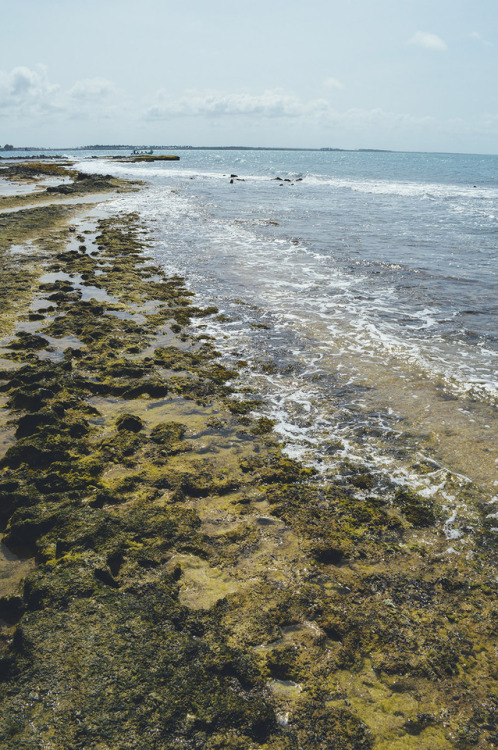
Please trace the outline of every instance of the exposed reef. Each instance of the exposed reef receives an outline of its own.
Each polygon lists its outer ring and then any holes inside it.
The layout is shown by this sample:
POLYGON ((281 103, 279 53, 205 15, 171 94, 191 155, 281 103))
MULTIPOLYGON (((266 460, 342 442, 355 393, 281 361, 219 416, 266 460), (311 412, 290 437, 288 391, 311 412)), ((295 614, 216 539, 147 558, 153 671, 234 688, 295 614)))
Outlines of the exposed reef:
MULTIPOLYGON (((253 418, 258 396, 241 386, 238 367, 225 367, 211 338, 193 333, 192 320, 219 314, 215 307, 199 307, 181 277, 167 277, 154 262, 145 230, 137 214, 119 214, 109 218, 77 219, 75 206, 57 204, 0 214, 1 293, 0 408, 0 527, 10 556, 26 567, 0 579, 0 746, 6 750, 117 750, 219 749, 250 750, 436 750, 450 748, 491 748, 498 745, 496 675, 493 638, 496 627, 496 586, 493 578, 491 537, 484 521, 468 559, 447 554, 439 507, 406 488, 376 493, 373 478, 361 466, 345 465, 340 481, 325 485, 315 471, 285 456, 267 417, 253 418)), ((73 174, 71 186, 93 179, 73 174)))
POLYGON ((115 178, 110 175, 88 174, 73 169, 71 163, 66 161, 31 161, 27 163, 23 162, 0 167, 0 179, 7 180, 21 188, 28 186, 31 191, 12 195, 0 195, 0 220, 2 211, 26 207, 31 207, 49 203, 51 205, 59 201, 67 203, 66 195, 76 202, 83 202, 86 197, 107 194, 112 191, 125 192, 136 189, 136 184, 115 178), (59 184, 52 184, 58 178, 65 180, 59 184))
POLYGON ((179 161, 180 157, 176 155, 160 155, 142 154, 125 157, 127 156, 113 156, 112 158, 116 160, 128 162, 144 162, 167 161, 179 161))

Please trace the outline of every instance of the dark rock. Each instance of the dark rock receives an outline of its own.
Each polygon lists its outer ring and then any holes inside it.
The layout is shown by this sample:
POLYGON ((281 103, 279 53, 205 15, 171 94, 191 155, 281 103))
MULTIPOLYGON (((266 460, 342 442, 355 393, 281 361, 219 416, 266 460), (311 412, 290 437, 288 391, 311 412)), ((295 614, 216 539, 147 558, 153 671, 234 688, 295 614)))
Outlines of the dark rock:
POLYGON ((22 439, 8 449, 5 455, 0 461, 0 465, 18 468, 24 464, 33 469, 45 469, 55 462, 68 460, 68 454, 65 450, 51 449, 43 449, 32 443, 26 442, 27 439, 22 439))
POLYGON ((141 419, 135 415, 129 414, 123 414, 117 419, 116 423, 118 431, 126 431, 134 433, 138 433, 143 429, 144 425, 141 419))
POLYGON ((429 714, 418 714, 414 719, 409 719, 405 722, 404 727, 408 734, 417 736, 425 729, 432 724, 437 723, 435 717, 429 714))
POLYGON ((0 619, 1 619, 10 624, 16 624, 22 616, 24 612, 24 603, 22 597, 15 595, 0 597, 0 619))
POLYGON ((344 554, 343 550, 337 548, 329 545, 326 541, 321 541, 310 545, 310 552, 315 559, 324 564, 338 565, 344 560, 344 554))
POLYGON ((158 425, 151 430, 151 440, 159 444, 172 444, 180 441, 183 439, 186 429, 185 425, 175 422, 166 422, 158 425))
POLYGON ((432 501, 424 498, 415 492, 407 488, 403 487, 397 489, 395 493, 395 500, 399 505, 403 513, 411 524, 416 527, 427 527, 433 525, 436 520, 434 509, 434 505, 432 501))
POLYGON ((19 438, 30 436, 32 435, 42 426, 54 425, 57 421, 56 417, 51 413, 34 412, 25 415, 18 420, 18 424, 16 432, 16 437, 19 438))
POLYGON ((51 186, 46 189, 46 192, 50 193, 67 194, 71 194, 75 192, 74 186, 63 184, 56 186, 51 186))
POLYGON ((49 341, 45 338, 41 336, 22 331, 21 331, 16 334, 17 340, 9 344, 9 348, 16 350, 38 350, 43 349, 49 346, 49 341))

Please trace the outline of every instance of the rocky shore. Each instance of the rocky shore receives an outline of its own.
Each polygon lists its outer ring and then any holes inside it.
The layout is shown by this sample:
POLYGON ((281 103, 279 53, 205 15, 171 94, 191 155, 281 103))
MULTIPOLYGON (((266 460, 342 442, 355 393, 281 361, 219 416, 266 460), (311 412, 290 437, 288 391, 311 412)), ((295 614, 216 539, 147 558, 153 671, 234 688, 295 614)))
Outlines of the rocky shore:
POLYGON ((498 744, 495 642, 496 596, 489 511, 482 507, 482 524, 468 531, 474 545, 466 558, 448 553, 439 506, 403 487, 376 493, 373 479, 361 466, 347 465, 335 484, 325 484, 313 470, 286 457, 267 418, 251 416, 259 399, 242 384, 245 361, 228 370, 216 350, 216 342, 190 323, 220 314, 215 307, 200 308, 180 277, 168 277, 154 262, 150 238, 138 215, 102 212, 97 202, 117 191, 141 188, 105 176, 81 174, 58 163, 10 164, 0 175, 19 184, 34 179, 36 191, 0 197, 0 511, 3 561, 0 565, 0 747, 10 750, 163 750, 232 748, 238 750, 396 750, 494 747, 498 744), (49 177, 63 180, 45 187, 49 177))

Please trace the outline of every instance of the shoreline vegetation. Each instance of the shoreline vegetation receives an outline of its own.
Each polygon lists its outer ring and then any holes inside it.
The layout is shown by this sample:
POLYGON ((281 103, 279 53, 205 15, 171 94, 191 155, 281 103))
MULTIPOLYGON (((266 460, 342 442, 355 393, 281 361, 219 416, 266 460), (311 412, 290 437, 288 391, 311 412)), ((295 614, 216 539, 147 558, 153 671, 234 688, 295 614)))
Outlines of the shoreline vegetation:
POLYGON ((491 524, 484 503, 466 557, 448 553, 441 507, 404 487, 376 493, 374 478, 360 466, 345 463, 337 482, 325 484, 313 470, 285 456, 268 418, 252 414, 262 404, 241 377, 247 361, 227 370, 216 350, 216 340, 202 332, 202 319, 223 318, 215 307, 197 307, 194 293, 179 276, 168 277, 155 263, 153 242, 138 214, 104 211, 98 203, 121 191, 141 190, 141 184, 79 173, 66 163, 29 161, 0 169, 18 192, 0 196, 0 514, 2 545, 0 568, 0 746, 5 750, 182 750, 186 749, 281 750, 443 750, 447 748, 491 748, 498 745, 495 643, 496 601, 491 524))

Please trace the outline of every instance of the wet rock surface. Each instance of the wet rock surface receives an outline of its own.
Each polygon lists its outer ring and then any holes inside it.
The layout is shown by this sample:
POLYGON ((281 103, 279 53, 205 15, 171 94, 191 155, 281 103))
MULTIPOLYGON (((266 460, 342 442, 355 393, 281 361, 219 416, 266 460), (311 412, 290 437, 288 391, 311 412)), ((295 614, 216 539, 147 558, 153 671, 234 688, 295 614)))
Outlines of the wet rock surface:
MULTIPOLYGON (((87 224, 70 233, 67 226, 43 245, 39 271, 32 263, 29 290, 4 323, 5 337, 0 355, 0 410, 13 435, 0 457, 0 524, 9 554, 33 560, 37 567, 0 597, 0 746, 8 750, 47 747, 56 750, 178 750, 185 748, 229 748, 263 750, 405 748, 489 748, 497 744, 494 639, 496 612, 490 538, 485 525, 476 532, 475 552, 466 560, 447 555, 437 507, 407 489, 376 492, 373 479, 359 466, 335 484, 324 484, 314 471, 284 456, 268 418, 251 418, 258 394, 237 394, 237 370, 224 367, 211 340, 193 335, 188 325, 193 319, 218 314, 216 308, 199 308, 180 277, 166 277, 147 255, 147 243, 138 215, 125 214, 87 224), (417 542, 422 532, 433 547, 431 555, 417 542), (37 320, 29 319, 36 301, 37 320)), ((39 214, 48 227, 55 217, 39 214)))

